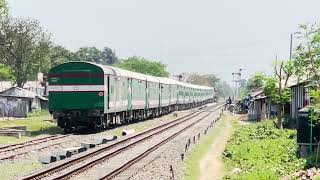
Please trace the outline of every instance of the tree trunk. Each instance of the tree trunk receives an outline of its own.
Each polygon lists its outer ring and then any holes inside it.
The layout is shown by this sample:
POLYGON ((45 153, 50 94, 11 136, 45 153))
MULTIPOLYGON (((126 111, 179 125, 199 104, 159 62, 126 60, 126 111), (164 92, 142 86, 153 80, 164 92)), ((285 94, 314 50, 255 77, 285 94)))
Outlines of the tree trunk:
POLYGON ((24 82, 23 83, 21 79, 20 81, 18 77, 17 79, 17 83, 16 81, 18 87, 23 88, 24 82))
POLYGON ((279 104, 277 104, 277 127, 278 129, 282 129, 283 127, 282 126, 281 111, 281 105, 279 104))

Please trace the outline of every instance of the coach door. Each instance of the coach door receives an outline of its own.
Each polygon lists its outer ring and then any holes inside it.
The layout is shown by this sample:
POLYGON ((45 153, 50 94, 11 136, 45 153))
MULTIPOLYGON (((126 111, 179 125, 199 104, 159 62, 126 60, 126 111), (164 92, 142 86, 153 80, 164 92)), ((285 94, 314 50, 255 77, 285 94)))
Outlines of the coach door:
POLYGON ((132 79, 131 78, 127 78, 128 84, 127 82, 128 86, 128 92, 127 90, 128 94, 127 92, 128 99, 127 97, 128 101, 128 106, 127 106, 129 111, 133 110, 132 109, 132 79))

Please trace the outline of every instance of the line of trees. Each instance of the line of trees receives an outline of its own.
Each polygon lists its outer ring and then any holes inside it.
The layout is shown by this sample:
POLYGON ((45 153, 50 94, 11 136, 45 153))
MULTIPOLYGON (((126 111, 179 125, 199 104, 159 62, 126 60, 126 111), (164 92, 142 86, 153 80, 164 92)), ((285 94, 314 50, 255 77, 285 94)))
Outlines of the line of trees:
POLYGON ((187 83, 206 86, 213 87, 215 88, 216 92, 220 98, 225 98, 232 95, 233 91, 229 84, 227 82, 223 81, 223 82, 214 74, 206 74, 202 75, 196 74, 189 74, 187 79, 186 80, 187 83))

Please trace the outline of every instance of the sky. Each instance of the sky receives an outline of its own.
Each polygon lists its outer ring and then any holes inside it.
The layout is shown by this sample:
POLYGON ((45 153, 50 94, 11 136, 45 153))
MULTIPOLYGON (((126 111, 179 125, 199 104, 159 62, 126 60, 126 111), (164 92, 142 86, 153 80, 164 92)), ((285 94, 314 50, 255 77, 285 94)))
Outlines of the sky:
MULTIPOLYGON (((247 78, 256 71, 272 72, 272 65, 277 54, 278 59, 285 60, 289 59, 290 39, 290 34, 299 30, 298 25, 305 23, 312 23, 319 21, 320 15, 319 9, 320 5, 320 0, 157 0, 35 0, 8 0, 13 15, 17 17, 29 17, 37 19, 46 30, 51 32, 55 43, 74 51, 83 46, 94 46, 101 48, 107 46, 114 50, 120 58, 124 58, 135 55, 163 62, 168 65, 171 74, 178 74, 183 72, 204 74, 209 73, 217 74, 221 79, 232 83, 232 73, 240 68, 244 69, 242 78, 247 78)), ((297 44, 296 39, 293 39, 293 45, 297 44)))

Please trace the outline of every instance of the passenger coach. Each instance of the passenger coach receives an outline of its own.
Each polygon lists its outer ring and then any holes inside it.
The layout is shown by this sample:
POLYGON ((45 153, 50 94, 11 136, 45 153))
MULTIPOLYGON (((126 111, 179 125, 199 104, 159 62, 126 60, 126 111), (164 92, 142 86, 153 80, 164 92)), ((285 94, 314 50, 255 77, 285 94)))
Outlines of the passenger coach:
POLYGON ((79 126, 85 126, 95 130, 99 131, 111 125, 126 123, 145 119, 151 117, 156 117, 177 110, 187 109, 213 101, 214 93, 213 88, 189 84, 176 81, 172 79, 156 77, 133 72, 114 67, 101 65, 87 62, 69 62, 53 67, 49 72, 49 110, 58 121, 58 126, 64 128, 66 133, 79 126))

